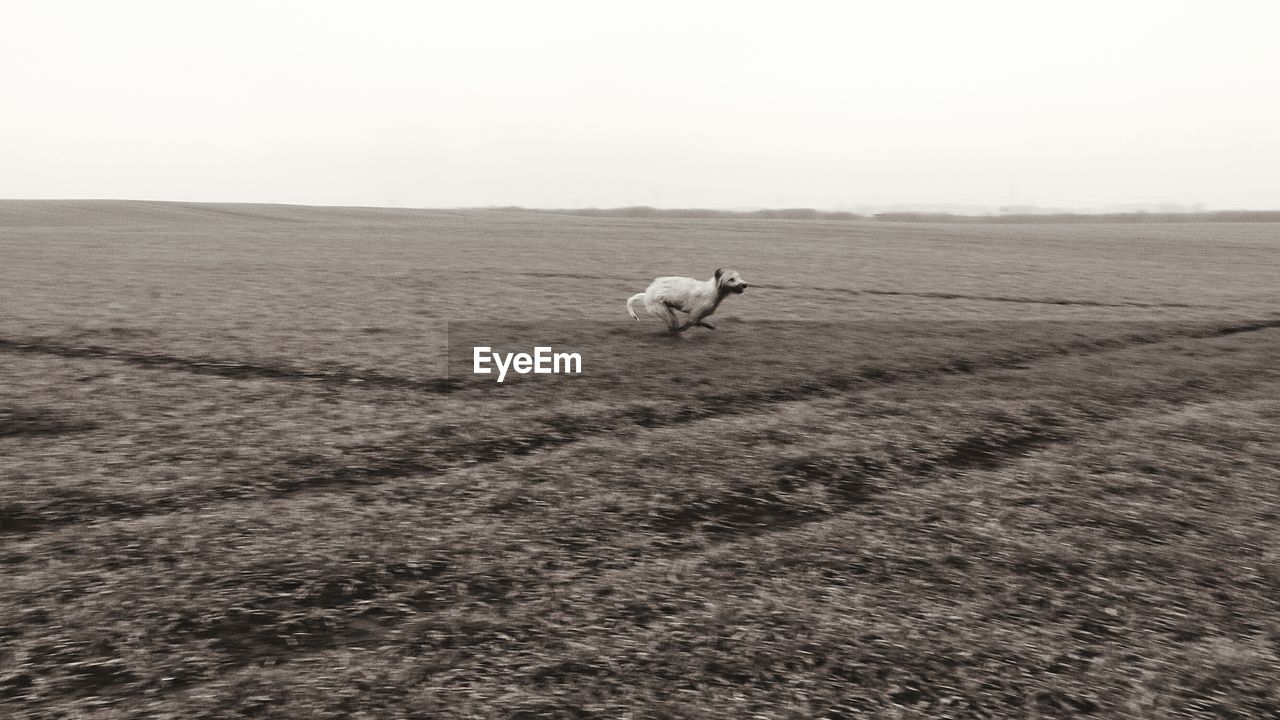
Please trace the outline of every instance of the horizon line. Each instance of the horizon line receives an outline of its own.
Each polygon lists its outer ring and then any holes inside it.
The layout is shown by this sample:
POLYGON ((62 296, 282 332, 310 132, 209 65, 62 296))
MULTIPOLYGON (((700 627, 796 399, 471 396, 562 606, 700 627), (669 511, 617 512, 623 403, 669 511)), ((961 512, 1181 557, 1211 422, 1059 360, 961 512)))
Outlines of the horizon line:
POLYGON ((164 199, 116 197, 0 197, 0 203, 41 202, 136 203, 181 205, 240 205, 388 210, 461 211, 520 211, 553 213, 690 212, 731 215, 758 213, 815 213, 824 215, 873 217, 877 215, 902 213, 970 217, 1029 215, 1206 215, 1225 213, 1280 213, 1280 207, 1208 206, 1202 203, 1150 202, 1109 203, 1089 206, 1040 205, 1033 203, 1012 203, 992 204, 916 201, 912 202, 848 204, 836 207, 795 205, 778 206, 672 205, 653 205, 649 204, 540 206, 491 203, 483 205, 385 205, 273 201, 164 199))

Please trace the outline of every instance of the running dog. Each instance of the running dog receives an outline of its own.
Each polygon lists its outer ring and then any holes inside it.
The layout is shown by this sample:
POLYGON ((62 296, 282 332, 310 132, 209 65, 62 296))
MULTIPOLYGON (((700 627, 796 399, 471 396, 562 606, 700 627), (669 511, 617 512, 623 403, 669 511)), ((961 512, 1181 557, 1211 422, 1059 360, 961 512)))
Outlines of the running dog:
POLYGON ((716 328, 702 319, 712 314, 729 293, 740 294, 749 286, 735 270, 716 269, 712 279, 703 281, 688 277, 669 276, 655 279, 644 292, 633 295, 626 303, 628 313, 635 321, 640 319, 635 310, 636 303, 642 303, 647 312, 664 320, 672 333, 682 332, 695 325, 714 330, 716 328), (687 317, 682 323, 675 311, 686 313, 687 317))

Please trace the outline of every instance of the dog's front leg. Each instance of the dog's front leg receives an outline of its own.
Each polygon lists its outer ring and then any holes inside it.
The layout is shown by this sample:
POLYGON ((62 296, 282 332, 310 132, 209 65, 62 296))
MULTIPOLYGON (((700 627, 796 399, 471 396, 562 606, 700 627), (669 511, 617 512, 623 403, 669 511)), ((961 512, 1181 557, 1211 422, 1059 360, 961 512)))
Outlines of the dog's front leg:
POLYGON ((691 312, 687 318, 686 327, 700 326, 705 328, 714 330, 714 327, 702 319, 708 313, 702 312, 691 312))

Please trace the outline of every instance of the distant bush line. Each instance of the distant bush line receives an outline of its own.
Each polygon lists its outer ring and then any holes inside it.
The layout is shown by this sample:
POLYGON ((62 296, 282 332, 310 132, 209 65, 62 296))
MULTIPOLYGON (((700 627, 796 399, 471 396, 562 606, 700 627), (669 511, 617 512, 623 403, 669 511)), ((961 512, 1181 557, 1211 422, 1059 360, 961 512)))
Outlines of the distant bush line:
POLYGON ((591 217, 641 218, 750 219, 809 220, 865 220, 897 222, 962 223, 1137 223, 1280 222, 1280 211, 1229 210, 1225 211, 1171 213, 1150 212, 1011 214, 968 215, 920 212, 890 212, 864 214, 842 211, 823 211, 807 208, 775 209, 736 211, 690 208, 686 209, 665 209, 643 206, 611 208, 541 209, 506 206, 486 208, 490 210, 530 212, 591 217))

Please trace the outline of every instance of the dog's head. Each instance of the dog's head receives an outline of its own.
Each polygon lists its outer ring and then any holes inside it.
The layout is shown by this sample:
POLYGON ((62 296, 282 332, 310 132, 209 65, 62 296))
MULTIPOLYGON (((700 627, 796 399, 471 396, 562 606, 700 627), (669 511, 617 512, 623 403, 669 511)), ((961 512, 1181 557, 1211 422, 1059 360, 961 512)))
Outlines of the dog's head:
POLYGON ((723 292, 731 292, 739 294, 743 293, 749 284, 743 280, 738 272, 733 270, 718 269, 715 271, 714 280, 717 287, 723 292))

